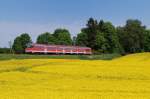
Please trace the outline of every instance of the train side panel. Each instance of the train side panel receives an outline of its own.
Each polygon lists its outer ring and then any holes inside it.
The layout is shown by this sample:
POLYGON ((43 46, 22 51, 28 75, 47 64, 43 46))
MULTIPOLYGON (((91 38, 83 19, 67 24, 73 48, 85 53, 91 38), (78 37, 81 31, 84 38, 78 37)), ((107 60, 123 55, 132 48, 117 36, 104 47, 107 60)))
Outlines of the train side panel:
POLYGON ((31 46, 33 47, 27 48, 25 49, 26 53, 46 53, 50 54, 48 53, 55 54, 86 54, 84 55, 88 54, 92 54, 92 52, 91 48, 86 47, 72 46, 65 46, 57 45, 53 46, 47 45, 43 45, 39 44, 41 45, 36 44, 36 45, 31 46))

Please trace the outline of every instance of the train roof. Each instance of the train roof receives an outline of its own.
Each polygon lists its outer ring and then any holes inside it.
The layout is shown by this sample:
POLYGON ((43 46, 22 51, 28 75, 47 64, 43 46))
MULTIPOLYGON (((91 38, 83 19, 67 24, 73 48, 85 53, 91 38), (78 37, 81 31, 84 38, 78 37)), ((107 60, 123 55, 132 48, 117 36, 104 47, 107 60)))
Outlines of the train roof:
POLYGON ((76 46, 72 46, 64 45, 56 45, 44 44, 33 44, 31 45, 35 46, 48 47, 71 47, 76 48, 76 47, 80 48, 84 48, 91 49, 90 47, 76 46))

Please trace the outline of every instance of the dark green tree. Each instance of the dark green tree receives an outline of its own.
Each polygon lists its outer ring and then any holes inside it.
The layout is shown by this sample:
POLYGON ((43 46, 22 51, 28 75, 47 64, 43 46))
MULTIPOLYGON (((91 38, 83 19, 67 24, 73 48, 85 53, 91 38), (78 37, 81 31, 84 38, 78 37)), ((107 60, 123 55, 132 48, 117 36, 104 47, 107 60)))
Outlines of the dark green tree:
POLYGON ((87 46, 91 47, 91 48, 95 49, 95 41, 97 33, 98 28, 98 24, 97 20, 95 20, 92 18, 90 18, 87 23, 86 26, 86 28, 84 28, 80 31, 82 31, 82 33, 86 33, 87 35, 87 42, 88 40, 87 46))
POLYGON ((15 52, 16 53, 23 53, 24 51, 24 50, 21 43, 21 38, 20 37, 16 37, 13 44, 13 49, 15 52))
POLYGON ((21 40, 21 44, 23 48, 24 49, 28 47, 29 46, 27 45, 32 43, 31 37, 28 35, 30 34, 24 33, 20 35, 21 40))
POLYGON ((117 33, 118 31, 119 40, 125 51, 125 53, 133 53, 140 52, 144 51, 144 38, 145 26, 142 26, 142 25, 141 21, 137 20, 135 20, 129 19, 131 20, 127 20, 126 25, 123 27, 118 28, 118 29, 117 33))
POLYGON ((51 33, 47 32, 44 33, 38 36, 37 41, 38 44, 55 44, 56 42, 55 38, 54 37, 51 33))
POLYGON ((103 22, 105 21, 101 20, 98 22, 92 18, 90 18, 87 23, 86 28, 84 28, 82 29, 82 33, 85 33, 87 36, 87 40, 85 38, 84 41, 87 41, 87 47, 88 46, 95 50, 102 50, 99 52, 115 53, 120 53, 122 49, 121 50, 121 45, 120 45, 118 36, 116 32, 116 28, 111 24, 113 23, 107 22, 103 22), (102 43, 104 45, 99 45, 102 43))
POLYGON ((54 32, 53 36, 55 37, 56 43, 56 44, 63 45, 72 45, 72 41, 70 33, 67 29, 56 29, 54 32))
POLYGON ((119 44, 119 39, 117 33, 116 32, 116 28, 111 24, 113 23, 107 22, 103 22, 101 26, 99 23, 100 28, 99 26, 101 32, 102 31, 104 34, 104 38, 106 39, 107 45, 107 49, 106 50, 110 53, 120 53, 122 49, 120 43, 119 44))
POLYGON ((28 35, 30 34, 24 33, 19 36, 15 38, 13 45, 13 49, 15 52, 16 53, 25 53, 25 48, 27 48, 27 45, 30 43, 32 43, 31 37, 28 35))
POLYGON ((87 46, 88 44, 88 38, 86 33, 79 33, 77 36, 76 41, 76 45, 81 46, 87 46))
POLYGON ((104 37, 104 33, 100 32, 96 35, 95 44, 95 48, 97 49, 94 49, 101 53, 108 53, 107 49, 109 45, 107 42, 106 38, 104 37))
POLYGON ((144 34, 144 51, 149 52, 150 52, 150 30, 146 30, 144 34))

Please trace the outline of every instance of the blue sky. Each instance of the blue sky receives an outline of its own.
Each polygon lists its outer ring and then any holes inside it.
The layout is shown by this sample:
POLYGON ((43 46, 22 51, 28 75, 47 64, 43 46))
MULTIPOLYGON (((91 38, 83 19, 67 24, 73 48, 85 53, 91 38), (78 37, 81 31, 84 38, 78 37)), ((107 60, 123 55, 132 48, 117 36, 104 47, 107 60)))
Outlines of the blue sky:
POLYGON ((52 32, 57 28, 65 28, 69 29, 72 35, 76 35, 80 30, 81 28, 85 26, 87 20, 91 17, 98 19, 98 20, 103 19, 106 21, 110 21, 116 26, 120 25, 124 25, 126 20, 129 19, 138 19, 142 21, 145 26, 146 24, 149 28, 150 26, 150 12, 149 14, 150 6, 150 0, 0 0, 0 47, 7 47, 8 45, 8 41, 13 41, 14 38, 18 35, 25 32, 29 33, 32 37, 34 42, 39 34, 43 32, 52 32))

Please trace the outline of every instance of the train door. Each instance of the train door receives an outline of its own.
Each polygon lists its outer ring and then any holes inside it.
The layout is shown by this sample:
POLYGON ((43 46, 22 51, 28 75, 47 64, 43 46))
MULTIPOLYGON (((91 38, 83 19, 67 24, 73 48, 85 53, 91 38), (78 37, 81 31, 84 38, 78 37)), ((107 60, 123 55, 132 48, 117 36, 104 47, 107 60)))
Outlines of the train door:
POLYGON ((44 48, 44 53, 47 54, 48 52, 46 45, 44 48))

